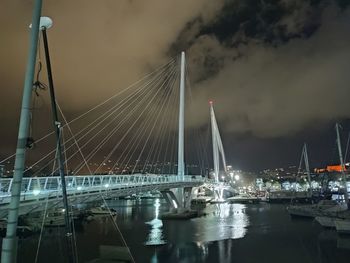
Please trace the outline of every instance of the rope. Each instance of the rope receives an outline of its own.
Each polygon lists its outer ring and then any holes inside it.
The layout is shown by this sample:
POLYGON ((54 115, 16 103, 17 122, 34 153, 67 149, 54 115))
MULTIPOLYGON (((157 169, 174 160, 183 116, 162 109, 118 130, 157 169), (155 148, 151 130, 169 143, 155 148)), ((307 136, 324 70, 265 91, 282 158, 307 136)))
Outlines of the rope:
POLYGON ((350 140, 350 132, 349 132, 347 140, 346 149, 344 157, 344 162, 345 164, 347 159, 349 146, 350 140))
MULTIPOLYGON (((74 143, 75 143, 78 149, 78 150, 82 157, 86 166, 90 173, 91 174, 92 174, 89 166, 85 158, 80 147, 67 121, 58 103, 57 104, 58 108, 62 117, 67 125, 68 128, 70 133, 71 133, 72 138, 74 139, 74 143)), ((66 156, 66 152, 64 149, 65 159, 65 163, 67 166, 67 172, 68 170, 68 161, 66 156)))
MULTIPOLYGON (((43 232, 45 221, 46 218, 48 205, 49 195, 48 195, 46 199, 45 206, 45 207, 41 224, 40 233, 39 237, 38 242, 35 259, 35 261, 33 262, 37 263, 39 254, 39 252, 41 244, 43 232)), ((52 170, 51 176, 53 176, 55 170, 56 162, 56 160, 53 165, 52 170)), ((56 159, 58 156, 58 143, 57 141, 56 148, 56 159)))
POLYGON ((120 235, 121 238, 123 243, 127 249, 130 256, 132 262, 134 263, 136 262, 130 250, 128 245, 127 244, 126 240, 124 239, 123 235, 118 226, 116 222, 113 218, 113 216, 109 207, 106 201, 102 195, 101 196, 101 197, 103 201, 109 212, 111 220, 112 221, 115 228, 120 235))

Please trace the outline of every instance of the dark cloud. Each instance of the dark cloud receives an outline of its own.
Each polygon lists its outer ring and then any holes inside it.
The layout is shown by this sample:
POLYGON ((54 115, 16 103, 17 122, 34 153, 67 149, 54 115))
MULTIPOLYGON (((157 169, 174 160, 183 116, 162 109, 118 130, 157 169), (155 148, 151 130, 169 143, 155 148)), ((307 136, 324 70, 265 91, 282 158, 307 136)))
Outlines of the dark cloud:
MULTIPOLYGON (((204 126, 208 121, 207 100, 214 99, 218 119, 225 134, 234 138, 245 133, 252 137, 271 138, 290 136, 316 124, 324 124, 338 119, 350 117, 350 107, 347 102, 350 94, 348 90, 350 61, 349 12, 349 1, 341 0, 263 0, 222 0, 166 1, 162 0, 142 1, 116 1, 112 0, 96 1, 51 1, 44 1, 43 14, 53 17, 54 27, 48 31, 58 100, 69 117, 75 116, 132 83, 182 50, 187 49, 189 74, 194 98, 188 108, 197 115, 189 118, 189 126, 204 126)), ((4 139, 1 148, 1 153, 8 153, 9 149, 13 149, 16 141, 17 125, 28 45, 28 27, 31 17, 32 1, 6 0, 0 2, 0 26, 2 34, 0 47, 0 77, 1 81, 0 96, 1 109, 0 120, 2 124, 1 134, 4 139)), ((38 108, 48 109, 47 99, 38 97, 38 108)))
MULTIPOLYGON (((311 35, 305 34, 306 28, 313 24, 308 21, 308 11, 297 15, 291 11, 286 15, 270 24, 270 31, 274 31, 283 25, 291 37, 284 43, 273 40, 279 36, 272 37, 267 41, 263 34, 250 37, 237 31, 230 39, 231 43, 238 43, 233 48, 214 34, 201 35, 198 39, 190 48, 190 54, 194 56, 192 65, 194 77, 201 81, 196 85, 198 102, 193 107, 199 109, 209 98, 213 98, 217 103, 219 118, 225 121, 223 128, 236 132, 250 132, 257 136, 270 137, 288 135, 310 126, 314 122, 327 122, 336 119, 349 117, 350 109, 347 105, 347 100, 349 93, 347 86, 349 79, 347 72, 349 65, 350 45, 350 39, 347 34, 350 16, 349 11, 340 9, 335 5, 324 5, 318 19, 317 28, 311 35), (207 64, 212 58, 215 59, 207 64)), ((307 1, 299 1, 298 11, 313 8, 307 1)), ((196 118, 198 124, 199 120, 205 121, 207 115, 203 114, 202 118, 196 118)), ((320 2, 316 9, 320 8, 320 2)))

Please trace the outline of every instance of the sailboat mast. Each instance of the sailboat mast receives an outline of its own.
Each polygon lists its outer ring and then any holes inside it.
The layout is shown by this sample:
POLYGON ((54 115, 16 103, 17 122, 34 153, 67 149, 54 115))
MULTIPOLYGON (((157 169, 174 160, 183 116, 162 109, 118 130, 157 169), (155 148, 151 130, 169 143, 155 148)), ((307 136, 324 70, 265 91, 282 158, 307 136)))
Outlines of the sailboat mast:
POLYGON ((307 145, 308 144, 304 143, 303 151, 305 166, 307 174, 309 186, 309 194, 311 198, 312 196, 312 192, 311 181, 310 170, 308 156, 307 149, 307 145))
POLYGON ((345 189, 345 195, 344 193, 345 199, 346 204, 348 204, 349 198, 348 196, 347 185, 345 171, 344 163, 342 153, 340 137, 339 129, 339 125, 340 124, 336 123, 337 142, 338 149, 340 161, 342 177, 343 177, 345 189))
POLYGON ((214 102, 210 101, 210 110, 211 124, 212 138, 213 156, 214 174, 215 182, 219 182, 219 152, 216 134, 217 134, 216 128, 216 124, 215 115, 213 107, 213 103, 214 102))
POLYGON ((32 26, 30 36, 30 44, 26 70, 20 118, 16 154, 13 179, 11 191, 11 200, 9 205, 8 214, 6 236, 2 242, 1 263, 11 263, 16 262, 17 246, 17 231, 19 206, 22 181, 25 165, 25 160, 26 146, 29 132, 30 112, 30 106, 32 95, 32 91, 36 58, 41 11, 42 4, 42 0, 35 0, 32 19, 32 26))
POLYGON ((72 223, 69 216, 69 208, 66 187, 64 165, 63 150, 62 146, 61 125, 58 117, 56 100, 55 96, 53 79, 50 58, 49 52, 48 41, 46 32, 46 28, 43 28, 42 31, 43 39, 44 43, 45 55, 49 85, 51 104, 53 119, 53 124, 55 128, 56 139, 57 145, 57 152, 58 150, 57 156, 59 168, 59 172, 61 180, 62 193, 63 197, 64 212, 66 232, 68 256, 68 262, 75 262, 75 257, 73 254, 74 251, 73 246, 72 223))

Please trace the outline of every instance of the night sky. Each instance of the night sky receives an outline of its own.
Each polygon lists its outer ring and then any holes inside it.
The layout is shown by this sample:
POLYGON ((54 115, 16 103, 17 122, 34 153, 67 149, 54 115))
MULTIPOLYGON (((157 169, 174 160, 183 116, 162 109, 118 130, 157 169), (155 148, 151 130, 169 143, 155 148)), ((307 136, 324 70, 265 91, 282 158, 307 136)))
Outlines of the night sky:
MULTIPOLYGON (((52 17, 55 26, 49 31, 50 45, 58 100, 68 117, 75 116, 126 87, 182 51, 186 50, 193 100, 187 109, 197 112, 188 122, 190 127, 205 127, 208 123, 208 100, 214 99, 217 120, 221 131, 228 162, 238 169, 255 170, 298 164, 303 143, 307 141, 309 148, 310 166, 315 167, 337 162, 334 125, 337 120, 343 125, 342 136, 344 151, 350 126, 350 73, 350 0, 180 0, 176 1, 160 0, 138 1, 126 0, 76 1, 59 1, 49 0, 44 2, 42 14, 52 17)), ((0 30, 1 34, 0 55, 0 114, 1 128, 0 155, 1 159, 14 152, 16 142, 21 98, 28 47, 29 34, 28 25, 31 21, 33 1, 1 0, 0 5, 0 30)), ((43 99, 41 105, 47 106, 48 102, 43 99)))

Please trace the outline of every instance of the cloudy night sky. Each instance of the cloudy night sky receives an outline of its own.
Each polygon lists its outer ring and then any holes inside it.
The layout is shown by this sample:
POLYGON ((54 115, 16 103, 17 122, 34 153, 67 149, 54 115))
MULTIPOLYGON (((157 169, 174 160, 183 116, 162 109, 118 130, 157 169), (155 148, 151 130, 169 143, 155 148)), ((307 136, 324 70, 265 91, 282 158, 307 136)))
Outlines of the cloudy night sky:
MULTIPOLYGON (((167 0, 109 0, 93 1, 81 0, 67 1, 44 0, 42 15, 50 16, 55 24, 49 31, 51 56, 54 72, 57 97, 68 116, 73 116, 99 103, 185 50, 187 57, 193 100, 187 107, 195 110, 197 115, 189 120, 191 127, 204 127, 209 121, 208 100, 213 99, 228 162, 239 169, 253 170, 298 164, 303 143, 308 142, 311 167, 337 162, 334 125, 337 120, 343 125, 342 135, 344 150, 350 126, 350 0, 344 0, 167 0)), ((0 5, 0 30, 1 34, 0 53, 0 114, 1 128, 0 155, 1 159, 15 152, 19 115, 29 41, 29 25, 31 21, 33 1, 1 0, 0 5)))

